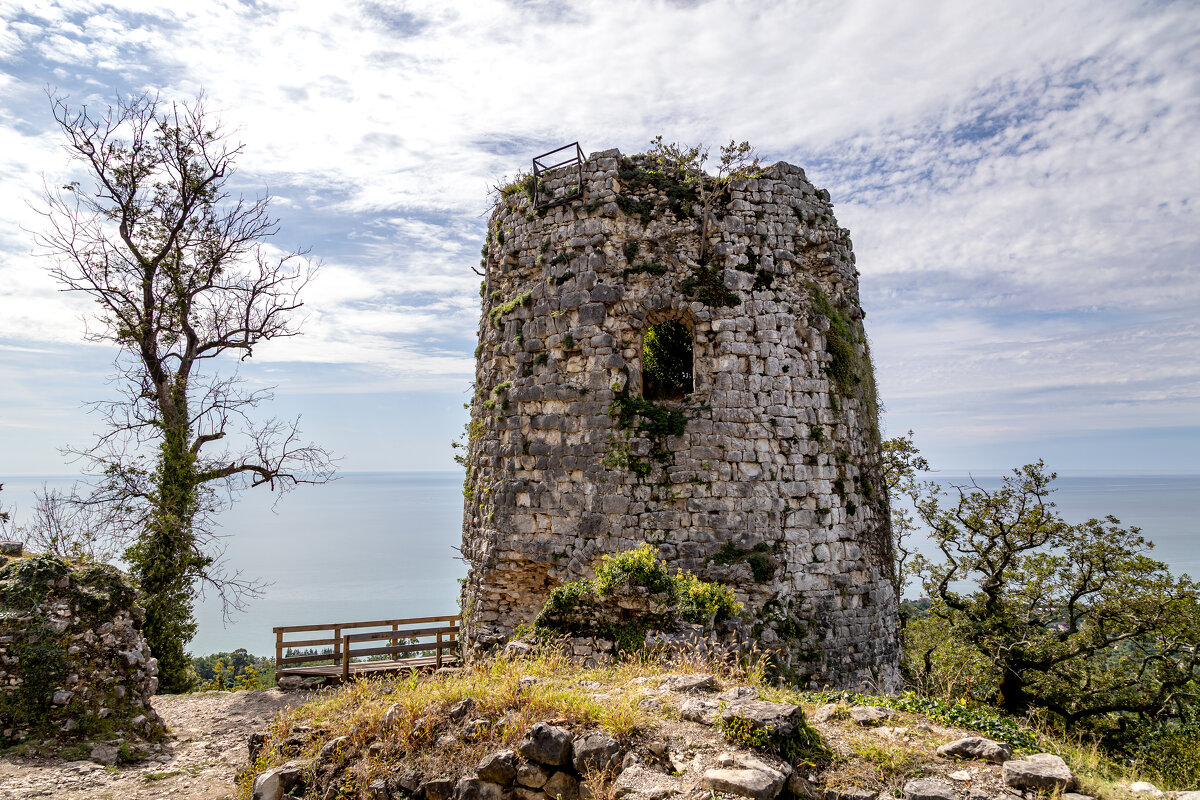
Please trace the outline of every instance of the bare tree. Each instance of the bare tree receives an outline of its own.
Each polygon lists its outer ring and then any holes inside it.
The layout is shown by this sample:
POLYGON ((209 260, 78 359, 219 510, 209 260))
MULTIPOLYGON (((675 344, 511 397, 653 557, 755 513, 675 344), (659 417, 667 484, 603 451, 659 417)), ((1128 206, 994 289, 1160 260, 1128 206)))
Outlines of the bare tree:
POLYGON ((102 113, 69 106, 66 98, 51 94, 51 104, 71 159, 85 171, 89 180, 46 189, 46 229, 37 240, 54 264, 50 272, 67 290, 87 293, 99 308, 88 321, 87 339, 118 345, 115 382, 121 397, 94 405, 106 425, 93 446, 76 451, 102 479, 86 505, 105 507, 110 523, 137 532, 124 554, 147 597, 146 635, 160 663, 162 685, 168 692, 186 688, 185 644, 194 633, 193 604, 198 585, 216 588, 228 608, 238 608, 256 585, 221 570, 211 515, 243 488, 261 485, 282 489, 330 480, 334 468, 327 450, 300 440, 297 421, 257 420, 252 412, 272 395, 268 389, 248 391, 236 374, 218 373, 212 361, 223 354, 248 359, 260 343, 299 334, 299 294, 315 270, 306 252, 279 252, 264 243, 278 231, 266 194, 247 200, 226 188, 242 150, 207 112, 202 96, 191 103, 166 103, 153 94, 122 98, 102 113))

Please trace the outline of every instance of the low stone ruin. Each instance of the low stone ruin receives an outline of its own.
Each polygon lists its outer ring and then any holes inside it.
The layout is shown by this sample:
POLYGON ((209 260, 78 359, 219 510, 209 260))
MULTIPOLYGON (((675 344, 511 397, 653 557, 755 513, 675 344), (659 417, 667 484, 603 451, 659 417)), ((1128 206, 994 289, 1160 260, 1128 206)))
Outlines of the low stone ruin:
POLYGON ((74 746, 77 755, 107 762, 139 759, 166 731, 150 702, 157 688, 157 665, 141 632, 143 610, 136 605, 137 593, 126 577, 114 567, 94 563, 73 565, 48 555, 6 558, 0 569, 0 746, 26 745, 31 752, 58 751, 74 746))

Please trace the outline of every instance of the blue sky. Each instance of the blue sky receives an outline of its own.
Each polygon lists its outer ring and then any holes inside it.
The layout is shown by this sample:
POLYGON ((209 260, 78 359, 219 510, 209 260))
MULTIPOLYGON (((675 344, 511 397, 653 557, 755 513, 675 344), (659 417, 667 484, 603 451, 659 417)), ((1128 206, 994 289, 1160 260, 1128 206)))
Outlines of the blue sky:
POLYGON ((306 296, 305 336, 259 348, 241 370, 250 381, 277 386, 277 412, 302 416, 306 433, 343 456, 343 470, 452 469, 450 443, 463 423, 479 309, 475 265, 486 221, 488 188, 544 151, 578 139, 586 150, 643 151, 653 136, 693 143, 749 139, 767 162, 789 160, 831 192, 839 222, 852 231, 889 434, 912 429, 935 466, 947 471, 1004 469, 1042 457, 1059 472, 1200 472, 1200 230, 1195 207, 1200 178, 1200 8, 1193 3, 590 2, 355 3, 211 2, 189 10, 158 3, 0 2, 0 475, 70 472, 57 448, 87 443, 96 424, 81 404, 108 396, 109 349, 80 341, 87 300, 59 292, 33 249, 39 187, 72 178, 51 118, 46 86, 93 106, 111 103, 117 92, 159 91, 167 99, 190 99, 201 89, 246 147, 236 180, 248 195, 268 187, 281 223, 279 248, 309 247, 324 266, 306 296))

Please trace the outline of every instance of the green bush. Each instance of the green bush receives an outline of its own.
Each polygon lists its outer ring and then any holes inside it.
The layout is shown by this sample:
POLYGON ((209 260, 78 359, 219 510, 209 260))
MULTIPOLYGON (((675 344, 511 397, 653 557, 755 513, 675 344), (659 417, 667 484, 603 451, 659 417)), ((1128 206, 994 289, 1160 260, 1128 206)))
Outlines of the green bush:
POLYGON ((623 585, 641 586, 656 594, 667 593, 671 601, 675 600, 674 583, 665 566, 658 559, 656 550, 650 543, 644 542, 635 549, 616 554, 603 556, 601 564, 596 570, 596 586, 602 597, 611 594, 613 590, 623 585))
POLYGON ((761 725, 750 719, 731 714, 718 716, 714 724, 728 742, 763 751, 780 757, 793 764, 813 765, 828 760, 832 753, 818 731, 803 720, 790 734, 785 734, 768 725, 761 725))
POLYGON ((559 633, 594 633, 620 642, 623 649, 637 649, 648 629, 680 618, 695 625, 723 621, 742 611, 731 588, 720 584, 702 581, 690 572, 682 572, 672 575, 659 560, 654 546, 644 542, 635 549, 603 557, 594 580, 583 579, 562 584, 552 590, 534 622, 535 631, 559 633), (619 609, 605 610, 603 600, 630 586, 644 588, 669 609, 665 615, 642 614, 632 617, 622 616, 619 609))
POLYGON ((674 579, 678 602, 683 618, 690 623, 699 624, 706 624, 710 621, 721 622, 734 616, 743 609, 737 602, 733 590, 726 585, 703 581, 690 572, 685 571, 675 574, 674 579))
POLYGON ((1156 784, 1162 789, 1193 789, 1200 785, 1200 721, 1193 721, 1187 724, 1169 728, 1145 735, 1139 741, 1135 763, 1142 773, 1153 777, 1156 784))
POLYGON ((953 626, 945 619, 926 611, 923 616, 908 619, 904 629, 904 646, 902 667, 906 684, 924 695, 955 701, 960 699, 989 701, 995 697, 999 682, 999 674, 993 662, 976 647, 968 643, 953 630, 953 626))

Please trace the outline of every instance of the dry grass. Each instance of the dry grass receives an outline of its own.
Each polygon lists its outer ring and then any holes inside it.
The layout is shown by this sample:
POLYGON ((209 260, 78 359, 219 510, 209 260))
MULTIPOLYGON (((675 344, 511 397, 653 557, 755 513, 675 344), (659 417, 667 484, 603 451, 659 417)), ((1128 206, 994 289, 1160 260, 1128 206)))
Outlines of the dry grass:
MULTIPOLYGON (((548 720, 579 734, 598 727, 631 745, 679 726, 677 708, 669 696, 657 696, 661 706, 651 712, 638 705, 666 674, 713 673, 724 685, 755 685, 763 699, 801 704, 810 715, 816 708, 813 697, 795 689, 768 685, 764 660, 755 654, 734 663, 709 650, 668 657, 649 654, 600 667, 584 668, 549 646, 531 657, 490 659, 455 673, 420 677, 363 680, 316 693, 311 701, 278 717, 268 729, 268 741, 254 769, 242 777, 238 797, 249 798, 249 781, 255 773, 292 759, 313 760, 328 740, 348 736, 349 765, 337 780, 344 797, 364 797, 372 780, 412 769, 426 776, 463 774, 489 753, 515 746, 534 722, 548 720), (449 711, 468 697, 476 704, 464 719, 452 722, 449 711), (472 719, 487 720, 475 737, 462 736, 463 723, 472 719), (297 750, 281 752, 275 745, 302 734, 297 750), (392 726, 384 725, 385 714, 394 706, 392 726)), ((949 727, 931 733, 925 716, 900 710, 888 724, 908 730, 895 738, 854 724, 840 714, 823 728, 836 755, 820 774, 828 788, 858 786, 887 791, 900 788, 908 778, 943 773, 950 764, 936 755, 936 747, 949 739, 949 727)), ((1047 749, 1064 757, 1079 777, 1084 791, 1103 800, 1135 800, 1126 788, 1130 782, 1143 779, 1136 771, 1107 759, 1095 745, 1045 737, 1047 749)), ((598 781, 594 789, 603 797, 607 784, 598 781)))
MULTIPOLYGON (((675 710, 668 705, 654 713, 638 707, 652 681, 637 680, 681 673, 710 672, 727 681, 748 682, 747 669, 701 652, 668 659, 649 655, 604 666, 585 669, 548 647, 530 658, 496 657, 455 673, 420 677, 359 680, 348 685, 319 691, 311 701, 278 717, 267 730, 268 740, 252 772, 256 773, 291 759, 313 760, 327 741, 342 736, 350 737, 344 751, 355 755, 342 781, 351 796, 377 778, 413 768, 426 776, 457 773, 473 766, 486 754, 515 746, 534 722, 548 720, 577 732, 599 728, 629 742, 675 710), (489 724, 476 737, 447 736, 469 719, 484 719, 489 724), (450 709, 470 697, 476 706, 462 721, 451 722, 450 709), (309 737, 296 752, 282 752, 275 747, 300 731, 309 737), (394 705, 391 727, 385 726, 385 716, 394 705)), ((239 785, 239 797, 249 797, 250 772, 239 785)))

